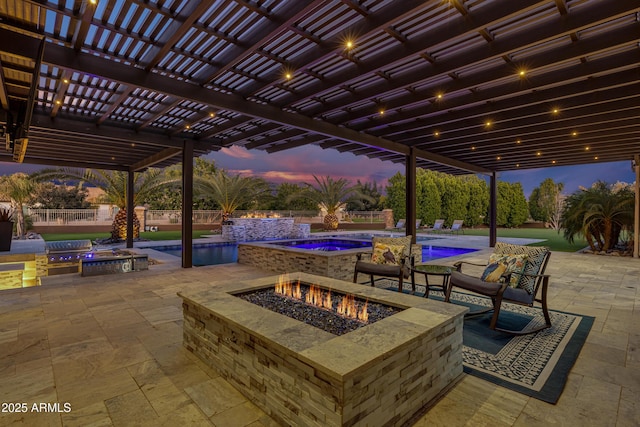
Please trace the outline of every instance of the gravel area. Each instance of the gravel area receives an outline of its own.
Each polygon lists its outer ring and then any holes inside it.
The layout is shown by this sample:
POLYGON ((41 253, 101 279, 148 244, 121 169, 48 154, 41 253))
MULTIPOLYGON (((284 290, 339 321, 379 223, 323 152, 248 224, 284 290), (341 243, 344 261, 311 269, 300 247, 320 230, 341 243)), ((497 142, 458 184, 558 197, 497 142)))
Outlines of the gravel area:
MULTIPOLYGON (((339 302, 344 294, 332 292, 333 311, 305 303, 304 299, 309 289, 309 284, 301 283, 302 301, 298 300, 275 293, 274 288, 268 288, 235 295, 244 300, 292 318, 301 321, 335 335, 342 335, 402 311, 402 309, 374 302, 367 302, 368 322, 363 322, 341 316, 335 311, 339 302)), ((365 300, 357 298, 355 300, 359 307, 365 304, 365 300)))

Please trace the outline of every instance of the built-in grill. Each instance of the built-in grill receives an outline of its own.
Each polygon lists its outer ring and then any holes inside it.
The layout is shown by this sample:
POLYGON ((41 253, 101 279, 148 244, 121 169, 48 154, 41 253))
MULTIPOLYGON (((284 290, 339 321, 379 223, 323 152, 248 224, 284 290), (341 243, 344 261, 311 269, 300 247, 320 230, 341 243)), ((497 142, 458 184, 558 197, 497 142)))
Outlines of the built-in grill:
POLYGON ((45 250, 49 264, 58 263, 65 263, 77 261, 84 259, 93 257, 92 248, 92 244, 90 240, 65 240, 61 241, 46 242, 45 246, 45 250))

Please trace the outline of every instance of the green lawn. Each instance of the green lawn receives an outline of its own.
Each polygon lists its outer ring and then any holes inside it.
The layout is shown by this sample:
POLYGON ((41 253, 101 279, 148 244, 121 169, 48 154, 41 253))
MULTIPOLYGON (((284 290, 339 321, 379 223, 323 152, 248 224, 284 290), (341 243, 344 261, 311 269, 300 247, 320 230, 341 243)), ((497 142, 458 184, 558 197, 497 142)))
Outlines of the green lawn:
MULTIPOLYGON (((45 233, 41 234, 42 238, 46 241, 75 240, 87 239, 93 241, 100 238, 109 238, 111 233, 105 232, 103 233, 45 233)), ((140 235, 142 239, 154 241, 171 240, 181 240, 181 231, 158 231, 156 232, 141 232, 140 235)), ((202 237, 200 235, 211 234, 211 231, 205 230, 197 230, 192 233, 193 238, 196 239, 202 237)))
MULTIPOLYGON (((588 246, 587 242, 581 238, 576 238, 572 245, 564 239, 562 231, 558 232, 552 229, 532 228, 514 228, 512 229, 502 228, 497 229, 497 237, 514 238, 546 239, 540 243, 532 244, 532 246, 546 246, 550 247, 552 251, 575 252, 580 250, 588 246)), ((481 229, 464 229, 465 235, 488 236, 489 230, 485 228, 481 229)))
MULTIPOLYGON (((562 234, 550 229, 527 228, 519 229, 498 229, 497 236, 502 237, 541 239, 545 240, 544 242, 535 244, 532 246, 549 246, 553 251, 572 252, 576 252, 588 246, 584 239, 577 239, 573 244, 569 244, 563 237, 562 234)), ((106 238, 111 235, 107 233, 59 233, 42 234, 42 238, 46 241, 88 239, 93 241, 99 238, 106 238)), ((141 238, 153 241, 170 240, 181 240, 181 231, 159 231, 157 232, 141 232, 141 238)), ((465 229, 465 235, 488 236, 489 230, 485 228, 480 229, 465 229)), ((192 235, 195 240, 205 234, 209 234, 212 232, 205 230, 193 231, 192 235)))

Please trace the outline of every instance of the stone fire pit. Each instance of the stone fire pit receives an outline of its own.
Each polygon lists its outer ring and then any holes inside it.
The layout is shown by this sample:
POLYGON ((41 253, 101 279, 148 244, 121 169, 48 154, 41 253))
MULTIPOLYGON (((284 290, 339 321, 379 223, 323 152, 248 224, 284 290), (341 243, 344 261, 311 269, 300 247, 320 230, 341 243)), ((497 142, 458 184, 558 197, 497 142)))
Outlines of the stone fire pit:
POLYGON ((366 425, 402 425, 452 385, 462 372, 462 331, 465 308, 412 296, 303 273, 291 273, 291 277, 370 300, 404 308, 401 312, 343 335, 337 336, 240 299, 233 294, 274 285, 279 280, 276 276, 229 284, 219 284, 204 292, 182 291, 184 315, 184 345, 281 425, 335 426, 366 425))

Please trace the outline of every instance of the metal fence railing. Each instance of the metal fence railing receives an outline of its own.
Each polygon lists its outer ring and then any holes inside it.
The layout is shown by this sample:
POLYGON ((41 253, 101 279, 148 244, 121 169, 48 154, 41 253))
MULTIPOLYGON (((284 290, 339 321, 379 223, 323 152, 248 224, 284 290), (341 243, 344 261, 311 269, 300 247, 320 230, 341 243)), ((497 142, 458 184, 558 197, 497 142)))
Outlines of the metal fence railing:
POLYGON ((50 209, 28 208, 27 213, 31 219, 34 225, 52 225, 73 224, 82 225, 80 224, 95 225, 102 223, 110 224, 113 220, 115 213, 114 211, 95 209, 50 209))
POLYGON ((357 222, 364 223, 385 223, 385 217, 383 211, 348 211, 343 218, 343 221, 357 222))
MULTIPOLYGON (((117 208, 84 209, 48 209, 30 208, 26 211, 34 225, 102 225, 111 224, 118 210, 117 208)), ((322 222, 324 217, 320 211, 272 210, 254 210, 250 211, 238 210, 233 213, 232 218, 249 217, 264 218, 283 217, 293 218, 298 222, 322 222)), ((148 210, 136 210, 141 222, 144 220, 146 226, 173 224, 181 224, 181 210, 148 210)), ((352 211, 348 212, 341 212, 338 216, 342 222, 377 223, 384 222, 384 214, 379 211, 352 211)), ((219 224, 222 220, 222 212, 218 210, 193 210, 193 224, 219 224)))

